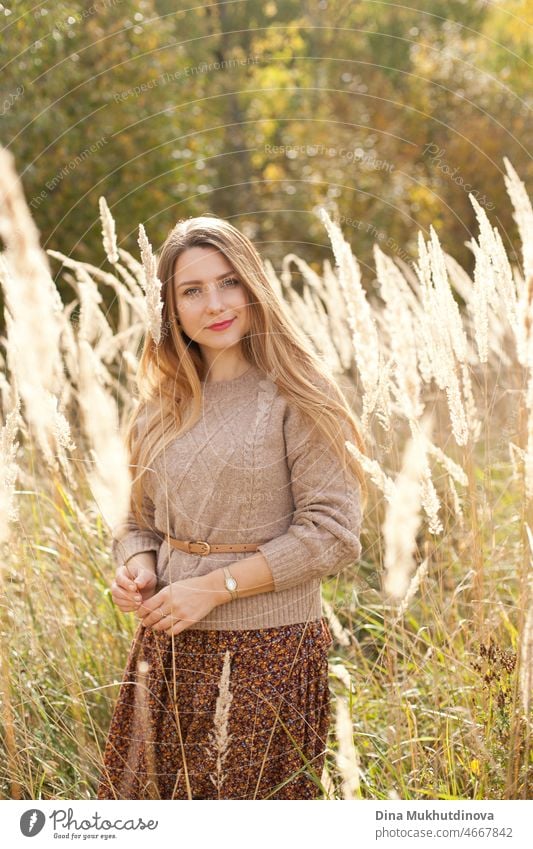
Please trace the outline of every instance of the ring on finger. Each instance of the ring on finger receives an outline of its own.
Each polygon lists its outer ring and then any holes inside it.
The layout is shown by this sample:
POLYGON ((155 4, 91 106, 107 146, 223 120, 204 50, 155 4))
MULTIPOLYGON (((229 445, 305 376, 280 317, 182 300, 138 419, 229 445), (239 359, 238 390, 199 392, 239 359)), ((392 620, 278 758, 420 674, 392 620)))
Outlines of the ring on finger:
POLYGON ((158 610, 160 614, 160 621, 164 618, 165 618, 166 615, 163 611, 161 607, 159 607, 158 610))

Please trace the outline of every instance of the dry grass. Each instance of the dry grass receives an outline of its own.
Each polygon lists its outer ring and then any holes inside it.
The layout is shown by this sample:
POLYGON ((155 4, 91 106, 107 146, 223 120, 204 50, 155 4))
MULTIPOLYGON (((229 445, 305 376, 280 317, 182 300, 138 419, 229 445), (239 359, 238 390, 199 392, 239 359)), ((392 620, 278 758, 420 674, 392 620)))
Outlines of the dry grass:
MULTIPOLYGON (((413 269, 375 249, 378 297, 370 300, 362 287, 358 264, 338 227, 322 212, 338 267, 316 274, 297 256, 286 257, 279 280, 267 262, 270 276, 354 401, 372 457, 363 460, 371 483, 360 564, 324 584, 325 606, 335 641, 331 654, 331 687, 336 716, 321 784, 324 798, 479 799, 530 798, 533 767, 531 744, 532 629, 533 355, 533 215, 526 191, 506 159, 506 183, 522 242, 522 267, 511 267, 498 232, 472 197, 480 236, 470 244, 477 263, 473 280, 443 251, 433 229, 427 244, 420 233, 418 261, 413 269), (305 284, 302 296, 291 287, 290 263, 302 272, 305 284)), ((61 261, 75 297, 67 308, 59 300, 8 153, 0 150, 0 234, 5 245, 0 272, 6 307, 6 336, 2 339, 0 533, 3 550, 0 669, 2 743, 0 794, 3 798, 94 798, 103 745, 135 622, 112 606, 108 587, 112 573, 110 531, 123 514, 129 495, 126 461, 118 435, 118 410, 128 405, 139 339, 149 323, 157 323, 157 304, 146 301, 156 282, 147 234, 139 234, 144 265, 117 246, 113 219, 103 199, 100 206, 105 249, 113 272, 48 251, 61 261), (111 289, 118 301, 118 326, 111 328, 102 299, 111 289)), ((219 766, 213 780, 222 791, 231 691, 223 674, 213 738, 219 766)))

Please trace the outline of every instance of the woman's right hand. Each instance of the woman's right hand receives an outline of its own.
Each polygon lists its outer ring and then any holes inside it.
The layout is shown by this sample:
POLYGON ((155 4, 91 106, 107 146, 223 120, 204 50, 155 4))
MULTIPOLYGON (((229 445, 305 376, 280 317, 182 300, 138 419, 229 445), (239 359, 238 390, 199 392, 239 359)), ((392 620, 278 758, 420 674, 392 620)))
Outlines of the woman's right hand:
POLYGON ((114 581, 111 586, 111 594, 114 602, 122 612, 131 612, 137 610, 142 603, 154 595, 157 583, 157 576, 154 568, 149 567, 140 562, 134 555, 124 566, 117 568, 114 581))

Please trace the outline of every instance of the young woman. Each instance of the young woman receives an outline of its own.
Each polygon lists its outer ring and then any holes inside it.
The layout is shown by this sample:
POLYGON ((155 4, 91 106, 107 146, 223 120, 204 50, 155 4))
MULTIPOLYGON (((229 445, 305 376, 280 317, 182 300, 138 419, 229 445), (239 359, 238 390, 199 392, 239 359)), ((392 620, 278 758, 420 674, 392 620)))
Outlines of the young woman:
POLYGON ((158 258, 158 275, 162 285, 162 334, 158 345, 147 333, 138 375, 139 401, 128 422, 127 443, 132 466, 140 471, 132 485, 132 506, 126 525, 113 536, 113 553, 117 568, 111 596, 122 611, 134 612, 140 620, 129 655, 107 739, 97 798, 230 799, 311 799, 319 796, 329 723, 328 652, 332 639, 321 610, 321 579, 355 563, 360 555, 360 523, 367 492, 361 468, 344 444, 347 438, 364 451, 357 423, 346 399, 292 319, 268 277, 260 257, 250 240, 225 220, 209 215, 180 221, 168 235, 158 258))

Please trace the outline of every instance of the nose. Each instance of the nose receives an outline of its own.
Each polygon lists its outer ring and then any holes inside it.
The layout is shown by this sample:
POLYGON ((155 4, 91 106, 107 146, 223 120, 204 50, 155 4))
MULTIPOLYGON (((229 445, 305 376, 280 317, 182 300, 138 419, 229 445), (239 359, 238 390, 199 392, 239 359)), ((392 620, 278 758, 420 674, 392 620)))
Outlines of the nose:
POLYGON ((207 297, 206 304, 208 311, 214 311, 216 312, 224 308, 224 301, 223 294, 220 290, 218 286, 210 286, 207 291, 207 297))

